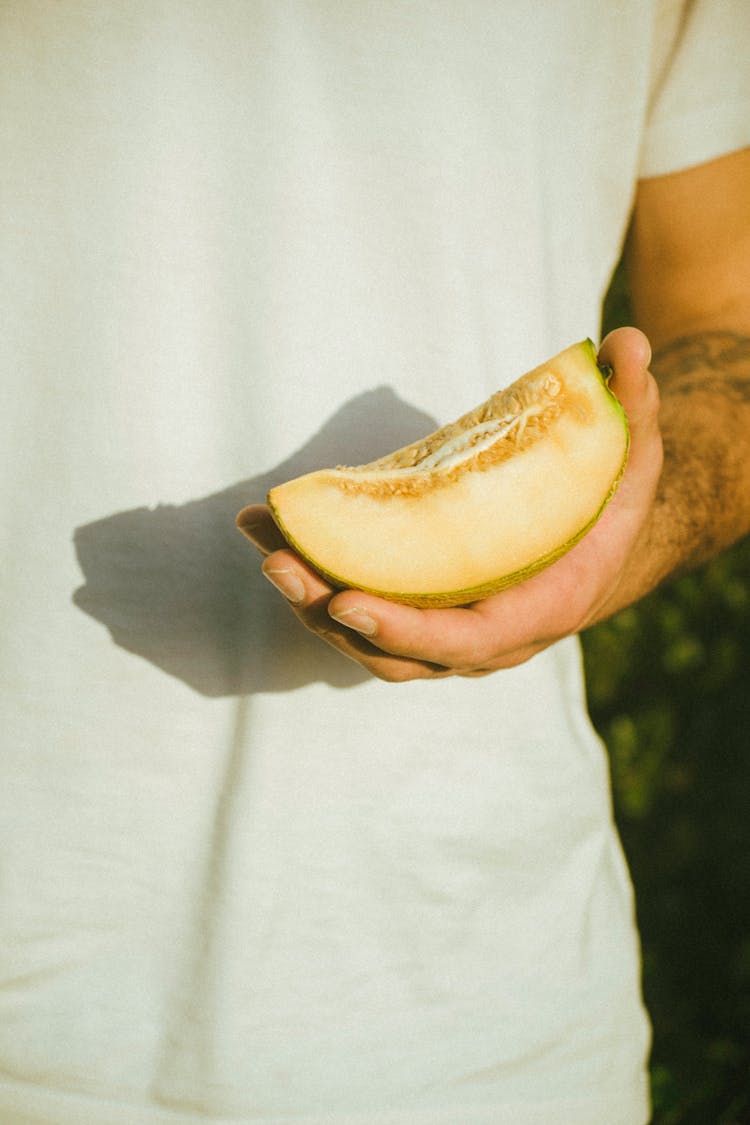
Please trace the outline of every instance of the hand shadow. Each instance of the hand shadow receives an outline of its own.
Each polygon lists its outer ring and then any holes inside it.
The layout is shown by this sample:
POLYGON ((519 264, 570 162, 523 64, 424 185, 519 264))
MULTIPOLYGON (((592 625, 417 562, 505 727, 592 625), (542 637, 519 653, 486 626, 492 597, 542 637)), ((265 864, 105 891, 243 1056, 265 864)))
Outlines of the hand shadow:
POLYGON ((235 484, 222 491, 179 506, 167 505, 120 512, 75 529, 74 544, 85 582, 73 595, 74 605, 106 626, 116 644, 179 679, 202 695, 211 697, 291 690, 316 680, 341 689, 368 678, 363 670, 304 629, 260 573, 260 558, 235 527, 235 515, 246 504, 264 500, 271 485, 326 465, 364 463, 427 434, 437 427, 432 418, 400 401, 390 388, 381 387, 347 402, 301 450, 265 474, 235 484))

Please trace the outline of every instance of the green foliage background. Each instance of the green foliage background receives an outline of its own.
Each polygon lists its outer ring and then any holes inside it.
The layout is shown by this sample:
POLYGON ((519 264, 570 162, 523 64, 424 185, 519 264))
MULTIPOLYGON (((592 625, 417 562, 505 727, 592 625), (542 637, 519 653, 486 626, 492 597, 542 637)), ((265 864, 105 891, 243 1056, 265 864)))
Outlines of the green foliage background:
MULTIPOLYGON (((655 1125, 747 1125, 750 1121, 750 699, 747 682, 750 662, 750 540, 746 540, 697 572, 673 580, 631 609, 585 633, 583 639, 591 715, 609 751, 616 816, 635 885, 644 961, 644 991, 654 1028, 651 1074, 655 1125)), ((624 278, 619 269, 605 306, 603 330, 630 322, 624 278)))

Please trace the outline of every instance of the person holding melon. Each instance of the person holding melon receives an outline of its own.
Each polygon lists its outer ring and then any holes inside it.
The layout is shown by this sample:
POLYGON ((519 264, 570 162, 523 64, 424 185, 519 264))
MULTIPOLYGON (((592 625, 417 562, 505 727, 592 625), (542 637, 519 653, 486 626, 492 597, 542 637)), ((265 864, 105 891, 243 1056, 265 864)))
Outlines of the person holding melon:
POLYGON ((0 119, 5 285, 4 368, 15 386, 4 407, 2 500, 8 532, 0 706, 3 882, 0 888, 0 1122, 31 1125, 645 1125, 649 1118, 648 1041, 632 889, 612 816, 606 757, 586 713, 578 634, 750 530, 750 10, 743 0, 572 0, 566 5, 330 2, 31 0, 3 8, 0 119), (324 527, 316 492, 284 487, 335 464, 367 468, 324 473, 343 514, 323 534, 399 584, 412 527, 442 488, 407 603, 325 578, 304 556, 307 535, 324 527), (610 276, 624 250, 635 320, 592 346, 610 276), (346 512, 360 507, 402 512, 384 535, 346 512), (289 543, 291 495, 308 529, 289 543))

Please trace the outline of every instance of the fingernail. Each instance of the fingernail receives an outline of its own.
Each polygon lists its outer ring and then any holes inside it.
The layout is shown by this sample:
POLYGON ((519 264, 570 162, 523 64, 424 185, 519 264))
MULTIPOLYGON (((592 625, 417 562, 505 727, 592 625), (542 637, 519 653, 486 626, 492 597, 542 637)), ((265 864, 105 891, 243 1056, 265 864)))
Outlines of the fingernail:
POLYGON ((257 527, 258 523, 248 519, 240 521, 239 518, 236 522, 236 526, 245 534, 252 534, 257 527))
POLYGON ((277 590, 292 604, 298 604, 305 600, 305 588, 301 579, 295 574, 291 568, 270 568, 263 568, 262 572, 277 590))
POLYGON ((357 607, 331 615, 335 620, 347 627, 367 636, 374 636, 377 630, 377 624, 371 617, 358 607, 357 607))
POLYGON ((263 517, 258 516, 258 509, 256 505, 250 505, 238 512, 235 518, 236 525, 242 530, 251 529, 258 524, 259 519, 263 517))

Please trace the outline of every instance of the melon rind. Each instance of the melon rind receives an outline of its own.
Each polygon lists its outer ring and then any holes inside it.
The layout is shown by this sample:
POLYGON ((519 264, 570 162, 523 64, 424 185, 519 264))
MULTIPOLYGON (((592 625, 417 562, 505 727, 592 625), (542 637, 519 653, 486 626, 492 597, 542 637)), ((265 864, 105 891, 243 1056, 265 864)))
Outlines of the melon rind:
POLYGON ((431 435, 365 466, 315 471, 270 489, 267 501, 274 519, 288 544, 334 587, 359 589, 387 599, 419 607, 446 607, 476 602, 530 577, 563 556, 593 527, 616 492, 627 461, 629 433, 624 410, 608 386, 609 371, 598 367, 593 341, 586 340, 565 350, 457 421, 431 435), (455 469, 420 471, 419 467, 468 432, 481 434, 486 419, 508 411, 508 403, 538 402, 537 387, 551 388, 561 398, 544 413, 540 406, 517 445, 514 436, 524 427, 509 425, 510 434, 477 454, 471 453, 455 469))

